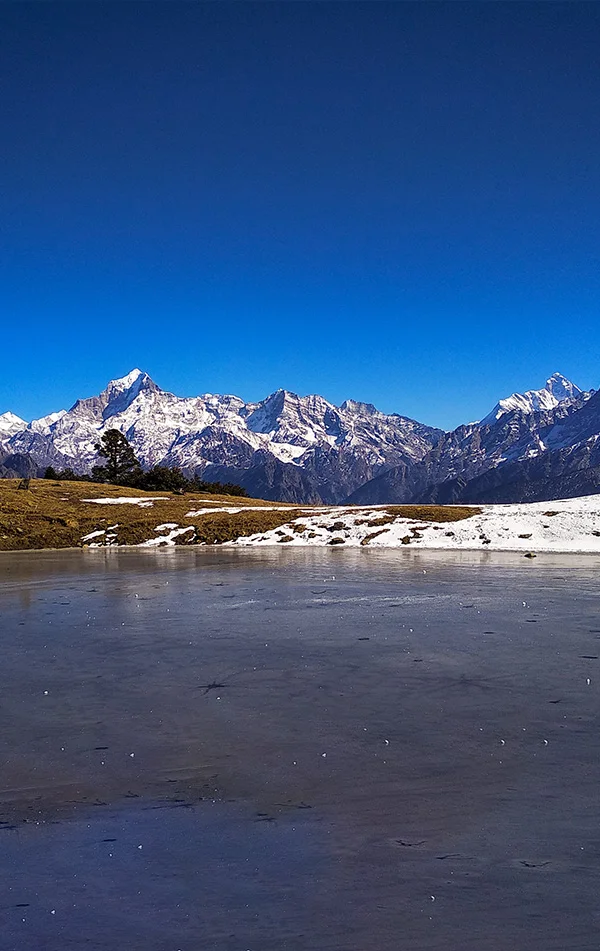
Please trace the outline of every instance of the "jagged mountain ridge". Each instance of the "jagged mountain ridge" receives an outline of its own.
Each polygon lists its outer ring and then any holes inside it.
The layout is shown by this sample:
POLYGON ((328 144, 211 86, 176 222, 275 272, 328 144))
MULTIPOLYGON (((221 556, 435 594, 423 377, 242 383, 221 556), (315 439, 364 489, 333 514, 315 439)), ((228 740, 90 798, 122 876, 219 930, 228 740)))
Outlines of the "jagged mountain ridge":
POLYGON ((546 382, 544 387, 538 390, 529 390, 522 394, 514 393, 510 396, 500 400, 486 417, 480 421, 481 425, 491 424, 505 414, 517 408, 525 413, 555 409, 562 401, 577 398, 583 395, 583 391, 577 386, 556 371, 546 382))
POLYGON ((50 464, 86 472, 98 461, 94 447, 104 430, 115 427, 126 434, 145 468, 157 464, 176 466, 209 479, 238 482, 255 496, 294 502, 345 502, 368 503, 502 501, 558 497, 568 487, 581 494, 600 490, 600 465, 597 442, 600 431, 600 393, 587 393, 556 372, 542 388, 502 399, 484 419, 445 433, 396 414, 382 414, 373 405, 349 400, 337 407, 317 395, 302 397, 281 389, 259 402, 247 403, 235 396, 178 397, 159 388, 146 373, 136 369, 122 378, 111 381, 100 395, 77 401, 73 407, 28 423, 11 413, 0 415, 0 476, 34 475, 50 464))
POLYGON ((338 408, 318 395, 302 397, 281 389, 257 403, 247 403, 235 396, 178 397, 159 388, 146 373, 136 369, 122 378, 111 381, 100 395, 77 401, 71 409, 26 424, 18 418, 4 414, 6 433, 0 428, 0 445, 6 457, 29 457, 41 467, 51 464, 86 472, 98 461, 95 446, 104 431, 116 427, 126 435, 145 468, 161 463, 216 479, 215 469, 227 479, 234 477, 252 491, 258 486, 272 498, 288 498, 294 501, 342 501, 349 493, 383 469, 402 462, 410 464, 421 458, 441 436, 443 432, 397 414, 385 415, 371 405, 348 400, 338 408))
MULTIPOLYGON (((386 502, 403 503, 436 499, 450 501, 484 501, 481 492, 488 483, 494 487, 494 501, 520 501, 530 494, 524 491, 523 498, 507 487, 521 480, 515 473, 520 472, 526 481, 528 472, 535 473, 542 470, 526 465, 536 459, 545 459, 552 453, 575 449, 596 438, 600 431, 600 392, 587 393, 574 388, 572 396, 569 391, 551 408, 533 409, 531 400, 526 407, 521 403, 498 415, 490 414, 480 422, 460 427, 442 437, 431 451, 415 464, 407 466, 402 463, 387 470, 351 494, 350 501, 362 504, 386 502), (485 481, 484 474, 492 472, 496 474, 485 481)), ((553 475, 548 475, 541 498, 560 498, 560 489, 551 485, 553 475)), ((563 454, 564 459, 587 458, 583 449, 580 455, 563 454)), ((562 475, 565 467, 561 465, 551 471, 562 475)))

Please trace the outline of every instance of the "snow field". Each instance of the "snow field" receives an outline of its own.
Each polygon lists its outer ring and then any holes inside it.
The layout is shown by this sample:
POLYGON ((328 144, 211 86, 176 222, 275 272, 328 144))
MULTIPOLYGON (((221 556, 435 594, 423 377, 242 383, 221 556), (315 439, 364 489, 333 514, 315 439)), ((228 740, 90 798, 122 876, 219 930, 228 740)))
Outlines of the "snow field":
MULTIPOLYGON (((400 548, 409 545, 415 548, 456 551, 463 550, 511 551, 527 553, 600 553, 600 494, 580 498, 546 502, 482 506, 480 513, 455 521, 427 521, 395 515, 384 506, 303 508, 299 517, 272 530, 243 537, 223 544, 245 547, 285 544, 295 547, 334 545, 353 547, 400 548)), ((154 527, 157 535, 141 543, 141 548, 174 545, 179 536, 195 530, 193 525, 181 526, 175 522, 165 522, 154 527)), ((186 519, 221 513, 234 515, 244 511, 285 511, 290 507, 276 505, 231 507, 214 504, 208 505, 202 500, 202 507, 186 512, 186 519)), ((92 548, 117 543, 116 525, 89 533, 81 539, 92 548)), ((144 507, 165 497, 150 499, 123 498, 83 500, 103 504, 136 504, 144 507)))
POLYGON ((414 547, 441 550, 486 550, 495 551, 600 553, 600 495, 574 499, 526 504, 483 506, 480 514, 454 522, 426 522, 389 515, 388 523, 369 526, 368 521, 384 519, 388 513, 383 509, 366 508, 359 511, 335 510, 300 517, 296 521, 265 533, 241 538, 227 544, 241 546, 250 546, 285 543, 295 547, 342 544, 352 547, 364 545, 375 548, 394 548, 409 544, 414 547))

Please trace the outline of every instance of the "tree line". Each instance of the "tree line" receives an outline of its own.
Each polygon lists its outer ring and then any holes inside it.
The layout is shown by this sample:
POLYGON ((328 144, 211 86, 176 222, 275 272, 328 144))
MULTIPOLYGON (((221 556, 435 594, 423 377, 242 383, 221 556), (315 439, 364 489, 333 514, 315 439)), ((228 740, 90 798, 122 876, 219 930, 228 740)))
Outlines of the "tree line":
POLYGON ((92 467, 91 475, 76 474, 72 469, 57 470, 51 466, 46 467, 44 478, 59 481, 86 481, 119 485, 151 491, 167 491, 181 493, 188 492, 214 494, 223 494, 247 497, 247 491, 240 486, 232 483, 208 482, 196 476, 189 480, 178 467, 155 466, 146 471, 143 470, 127 438, 117 429, 106 430, 98 444, 94 447, 99 456, 106 460, 104 464, 92 467))

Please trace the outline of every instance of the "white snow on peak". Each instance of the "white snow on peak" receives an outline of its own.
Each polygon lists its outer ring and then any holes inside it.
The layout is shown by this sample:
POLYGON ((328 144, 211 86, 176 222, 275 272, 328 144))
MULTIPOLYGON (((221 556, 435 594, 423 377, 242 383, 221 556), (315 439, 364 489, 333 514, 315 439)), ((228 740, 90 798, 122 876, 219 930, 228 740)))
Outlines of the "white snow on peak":
POLYGON ((546 382, 544 389, 553 395, 559 402, 566 399, 583 395, 581 389, 559 373, 555 372, 546 382))
POLYGON ((341 405, 341 409, 350 413, 368 415, 374 415, 378 413, 377 408, 372 404, 354 400, 352 399, 346 399, 341 405))
POLYGON ((26 421, 22 419, 12 412, 6 412, 0 415, 0 436, 11 436, 18 432, 26 429, 28 425, 26 421))
POLYGON ((517 409, 525 413, 554 409, 561 402, 567 399, 575 398, 584 394, 581 389, 559 373, 554 373, 547 381, 543 388, 536 390, 529 390, 522 394, 514 393, 510 396, 499 400, 497 404, 488 415, 481 420, 481 424, 490 424, 498 420, 505 414, 517 409))
POLYGON ((139 395, 143 390, 146 384, 151 384, 152 382, 148 374, 136 368, 123 377, 110 381, 100 396, 110 408, 111 415, 125 410, 139 395))
POLYGON ((29 424, 29 428, 33 431, 46 435, 50 433, 53 425, 59 421, 66 413, 66 410, 60 410, 60 411, 52 413, 40 418, 34 420, 29 424))
POLYGON ((106 389, 109 390, 124 391, 130 389, 140 377, 146 376, 146 374, 138 368, 133 368, 128 374, 121 378, 110 381, 106 389))
POLYGON ((46 441, 48 451, 60 454, 62 466, 66 458, 79 469, 89 469, 96 463, 98 439, 108 428, 124 432, 144 467, 159 464, 192 469, 209 464, 247 468, 253 464, 256 453, 268 454, 281 462, 302 467, 312 466, 312 456, 327 456, 333 450, 344 456, 343 465, 350 468, 358 458, 370 467, 422 458, 434 442, 429 428, 398 416, 379 413, 367 404, 351 403, 345 408, 337 407, 318 395, 301 396, 285 390, 279 390, 257 403, 247 403, 235 396, 207 394, 197 397, 180 397, 159 388, 144 371, 136 368, 125 376, 112 380, 99 395, 79 400, 65 413, 53 414, 36 421, 29 427, 24 422, 4 436, 12 451, 27 452, 40 445, 40 436, 46 441))

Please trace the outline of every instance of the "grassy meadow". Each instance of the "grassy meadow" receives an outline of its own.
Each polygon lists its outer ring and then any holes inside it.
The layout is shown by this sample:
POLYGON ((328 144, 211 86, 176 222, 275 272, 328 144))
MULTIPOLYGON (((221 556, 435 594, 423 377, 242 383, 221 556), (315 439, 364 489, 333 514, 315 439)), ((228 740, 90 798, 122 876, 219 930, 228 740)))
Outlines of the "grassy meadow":
MULTIPOLYGON (((168 529, 156 530, 158 526, 170 525, 191 529, 174 540, 176 544, 218 544, 241 537, 269 531, 305 517, 338 510, 328 506, 300 506, 231 496, 192 494, 179 495, 166 492, 147 492, 113 485, 49 480, 31 480, 29 489, 19 489, 19 480, 0 480, 0 551, 84 547, 89 543, 100 544, 137 545, 155 538, 168 529), (143 499, 148 505, 124 504, 117 501, 124 498, 143 499), (115 499, 113 504, 97 504, 89 499, 115 499), (87 541, 85 537, 94 532, 105 533, 87 541), (199 514, 191 514, 201 509, 210 510, 199 514), (236 512, 222 511, 229 508, 236 512)), ((419 506, 390 506, 384 510, 340 506, 339 513, 356 512, 357 519, 363 518, 369 527, 383 526, 396 518, 406 518, 426 522, 451 522, 477 514, 478 509, 465 507, 419 506)))

